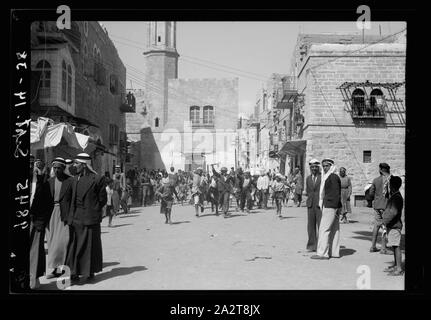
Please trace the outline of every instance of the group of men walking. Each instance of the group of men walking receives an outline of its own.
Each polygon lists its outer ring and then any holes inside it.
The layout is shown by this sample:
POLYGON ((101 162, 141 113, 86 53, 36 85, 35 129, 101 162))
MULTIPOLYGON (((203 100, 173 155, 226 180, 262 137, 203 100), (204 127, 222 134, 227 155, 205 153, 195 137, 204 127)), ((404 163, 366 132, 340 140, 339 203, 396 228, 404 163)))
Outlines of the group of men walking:
POLYGON ((30 162, 30 171, 32 178, 30 208, 31 223, 30 248, 30 288, 37 288, 39 284, 38 278, 46 274, 47 278, 60 277, 65 270, 64 265, 69 268, 72 283, 78 281, 80 276, 91 280, 96 272, 100 272, 103 266, 102 253, 101 232, 102 210, 107 201, 105 177, 99 175, 92 168, 90 155, 83 153, 77 155, 73 162, 64 160, 63 158, 55 158, 52 163, 54 175, 46 180, 46 175, 39 175, 34 168, 34 157, 30 162), (46 266, 44 243, 45 235, 47 240, 48 254, 46 266))

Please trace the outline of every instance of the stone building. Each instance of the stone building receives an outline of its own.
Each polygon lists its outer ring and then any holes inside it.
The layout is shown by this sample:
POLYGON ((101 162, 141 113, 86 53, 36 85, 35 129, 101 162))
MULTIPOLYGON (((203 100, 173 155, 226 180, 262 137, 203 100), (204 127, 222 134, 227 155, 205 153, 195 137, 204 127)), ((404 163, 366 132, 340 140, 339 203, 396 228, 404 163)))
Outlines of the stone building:
POLYGON ((344 166, 353 182, 353 201, 360 206, 364 197, 364 186, 378 175, 378 164, 385 161, 391 166, 393 174, 405 176, 405 68, 406 48, 405 33, 397 37, 367 37, 364 44, 361 36, 349 35, 300 35, 293 55, 292 70, 296 90, 304 95, 294 104, 294 112, 303 116, 300 123, 292 123, 291 126, 300 126, 295 138, 286 142, 280 151, 288 154, 298 162, 305 172, 304 176, 309 175, 308 161, 313 158, 321 159, 329 157, 334 159, 338 168, 344 166))
MULTIPOLYGON (((50 118, 56 122, 66 122, 71 124, 75 127, 75 131, 90 136, 92 142, 85 151, 91 154, 94 160, 93 166, 100 174, 109 171, 112 175, 113 167, 117 164, 124 165, 126 158, 125 112, 134 112, 133 106, 126 102, 125 84, 126 80, 126 69, 122 62, 114 45, 110 39, 106 30, 96 21, 72 21, 71 29, 58 30, 55 21, 39 21, 32 24, 32 50, 31 55, 33 80, 32 87, 32 119, 42 116, 50 118)), ((54 150, 38 150, 39 156, 48 160, 53 156, 74 157, 79 150, 73 150, 64 145, 54 150)))
POLYGON ((214 164, 231 167, 235 166, 235 132, 237 124, 238 110, 238 79, 178 79, 178 61, 179 55, 176 49, 176 22, 147 22, 145 26, 146 42, 146 49, 144 53, 144 86, 142 90, 133 90, 136 100, 137 113, 126 115, 127 133, 133 142, 133 151, 134 155, 129 163, 130 167, 136 166, 149 169, 168 168, 173 165, 176 169, 187 170, 192 170, 199 166, 209 169, 209 164, 214 164))

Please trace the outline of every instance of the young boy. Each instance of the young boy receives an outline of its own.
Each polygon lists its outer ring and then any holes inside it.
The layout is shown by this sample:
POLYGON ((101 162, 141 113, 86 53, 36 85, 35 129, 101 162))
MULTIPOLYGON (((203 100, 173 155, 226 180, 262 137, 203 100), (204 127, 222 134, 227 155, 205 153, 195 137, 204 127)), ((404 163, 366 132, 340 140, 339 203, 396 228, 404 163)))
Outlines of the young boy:
POLYGON ((402 258, 400 245, 401 239, 401 232, 403 225, 401 219, 401 215, 403 207, 403 199, 399 191, 402 184, 401 178, 397 176, 392 176, 389 181, 390 191, 390 196, 387 203, 386 208, 383 214, 383 225, 385 226, 387 234, 387 246, 392 246, 394 253, 394 265, 387 268, 383 271, 389 272, 389 276, 400 276, 403 274, 402 265, 402 258))
POLYGON ((273 190, 273 196, 275 200, 277 209, 276 214, 281 218, 282 203, 284 195, 285 189, 285 183, 281 180, 283 179, 282 175, 278 173, 276 176, 275 181, 271 186, 273 190))
POLYGON ((107 180, 107 184, 106 189, 107 196, 106 213, 106 217, 107 215, 109 220, 108 225, 108 227, 112 227, 112 220, 115 213, 114 210, 112 196, 114 192, 113 185, 114 185, 114 181, 112 179, 108 179, 110 180, 107 180))
POLYGON ((162 185, 157 189, 156 194, 160 197, 161 203, 160 212, 161 214, 165 214, 166 221, 164 222, 167 224, 171 224, 171 213, 173 202, 173 195, 175 194, 176 197, 178 201, 180 201, 176 190, 175 191, 175 186, 173 182, 166 177, 162 180, 162 185))

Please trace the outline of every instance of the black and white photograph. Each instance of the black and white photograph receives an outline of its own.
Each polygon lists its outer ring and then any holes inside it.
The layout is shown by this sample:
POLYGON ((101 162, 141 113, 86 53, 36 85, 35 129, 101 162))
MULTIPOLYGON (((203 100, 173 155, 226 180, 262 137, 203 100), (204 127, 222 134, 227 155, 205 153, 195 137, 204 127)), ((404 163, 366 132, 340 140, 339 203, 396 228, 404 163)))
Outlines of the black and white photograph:
MULTIPOLYGON (((370 290, 403 292, 406 288, 406 174, 407 46, 409 39, 406 19, 373 20, 373 6, 351 7, 350 19, 319 21, 302 14, 301 19, 243 19, 239 13, 236 19, 190 19, 179 12, 159 15, 142 13, 134 20, 120 11, 116 18, 101 11, 87 16, 70 5, 62 5, 39 15, 28 9, 27 36, 17 39, 11 53, 11 108, 17 115, 11 116, 11 159, 21 166, 22 178, 11 179, 11 199, 17 210, 10 213, 10 282, 34 295, 45 292, 221 290, 270 291, 370 290)), ((20 10, 11 10, 11 16, 20 15, 20 10)))

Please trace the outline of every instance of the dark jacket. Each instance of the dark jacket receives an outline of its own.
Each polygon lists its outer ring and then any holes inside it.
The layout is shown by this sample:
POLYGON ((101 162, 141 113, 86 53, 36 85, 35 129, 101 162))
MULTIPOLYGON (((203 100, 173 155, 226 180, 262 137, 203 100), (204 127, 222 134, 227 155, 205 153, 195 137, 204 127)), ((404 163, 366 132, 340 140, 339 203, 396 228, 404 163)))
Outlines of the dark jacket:
MULTIPOLYGON (((37 230, 42 231, 44 230, 49 221, 50 215, 52 211, 45 210, 45 207, 48 200, 48 195, 46 189, 42 186, 47 182, 44 180, 44 176, 40 175, 36 175, 36 184, 33 201, 30 207, 29 216, 30 214, 31 221, 33 225, 37 230)), ((30 184, 32 183, 30 180, 30 184)))
POLYGON ((84 194, 83 201, 84 210, 76 210, 76 194, 77 190, 78 176, 72 177, 72 200, 67 221, 70 225, 74 220, 85 225, 90 225, 99 224, 102 220, 102 209, 107 202, 106 183, 104 178, 105 177, 91 173, 81 177, 80 180, 84 180, 80 184, 80 188, 83 188, 84 194))
POLYGON ((324 193, 323 206, 326 208, 332 208, 337 209, 342 207, 341 200, 341 181, 338 175, 333 173, 328 176, 325 182, 324 189, 324 193))
POLYGON ((385 210, 383 214, 383 222, 387 228, 392 229, 402 229, 403 223, 402 225, 401 217, 403 206, 403 199, 399 191, 390 196, 387 202, 385 210))
MULTIPOLYGON (((72 195, 72 184, 73 178, 66 175, 64 175, 65 177, 63 181, 61 186, 59 200, 61 216, 61 220, 64 222, 67 222, 67 218, 69 213, 72 195)), ((54 205, 54 197, 55 181, 55 177, 51 177, 44 185, 44 188, 46 188, 47 196, 46 203, 46 209, 49 213, 50 218, 54 205)))
POLYGON ((319 172, 317 175, 316 183, 313 183, 312 176, 313 175, 309 175, 306 180, 306 191, 307 199, 306 204, 308 208, 317 207, 318 207, 319 203, 319 196, 321 180, 321 175, 319 172))
POLYGON ((212 167, 213 175, 215 175, 217 178, 217 185, 219 193, 230 192, 230 194, 233 190, 233 186, 232 186, 234 182, 232 181, 232 177, 228 175, 224 176, 219 173, 213 168, 212 167))
POLYGON ((383 195, 384 178, 386 178, 382 175, 380 175, 380 176, 374 179, 370 188, 370 192, 369 196, 373 199, 373 208, 376 209, 384 209, 386 208, 387 200, 383 195))

